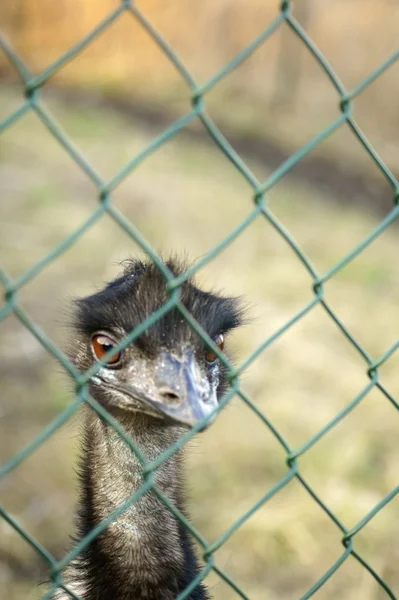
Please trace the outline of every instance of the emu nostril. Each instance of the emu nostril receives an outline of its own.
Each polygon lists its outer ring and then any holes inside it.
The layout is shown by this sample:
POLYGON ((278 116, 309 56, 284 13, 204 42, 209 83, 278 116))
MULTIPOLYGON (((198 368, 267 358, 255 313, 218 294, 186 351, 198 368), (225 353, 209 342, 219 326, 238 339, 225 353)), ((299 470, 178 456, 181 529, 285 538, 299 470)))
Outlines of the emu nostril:
POLYGON ((178 394, 169 388, 160 388, 159 392, 162 398, 163 399, 169 404, 175 404, 180 403, 181 400, 178 394))

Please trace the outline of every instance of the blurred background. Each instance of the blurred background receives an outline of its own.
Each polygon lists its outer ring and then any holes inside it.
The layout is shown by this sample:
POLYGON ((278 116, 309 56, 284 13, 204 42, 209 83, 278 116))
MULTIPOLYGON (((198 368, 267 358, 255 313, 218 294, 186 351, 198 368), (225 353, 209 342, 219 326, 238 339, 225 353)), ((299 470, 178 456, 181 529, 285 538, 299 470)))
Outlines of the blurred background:
MULTIPOLYGON (((99 174, 107 181, 174 120, 190 110, 190 90, 138 20, 125 13, 42 87, 42 102, 99 174)), ((284 24, 243 64, 218 83, 205 97, 208 113, 261 181, 339 115, 339 98, 327 77, 303 43, 284 24)), ((253 206, 251 189, 197 121, 192 123, 138 166, 113 192, 114 203, 155 248, 165 253, 184 251, 192 260, 202 257, 246 217, 253 206)), ((348 127, 342 127, 305 157, 269 192, 270 207, 321 273, 326 272, 372 232, 392 207, 392 189, 348 127)), ((0 139, 0 262, 8 276, 15 279, 75 230, 97 206, 97 190, 34 113, 29 113, 6 130, 0 139)), ((365 362, 321 307, 316 307, 259 356, 243 376, 242 387, 295 449, 317 433, 368 384, 365 362)), ((216 560, 252 600, 292 600, 300 598, 343 553, 340 531, 295 479, 259 510, 216 552, 216 560)), ((285 453, 266 427, 238 398, 233 401, 210 430, 192 442, 187 463, 192 520, 208 541, 213 542, 286 474, 285 453)), ((348 416, 299 459, 300 473, 348 529, 353 527, 398 484, 398 414, 386 398, 375 388, 348 416)), ((261 216, 197 276, 200 284, 245 297, 252 321, 230 339, 237 362, 244 360, 257 346, 292 317, 313 297, 311 277, 280 235, 261 216)), ((279 14, 278 0, 169 1, 143 0, 136 5, 176 51, 198 82, 204 83, 266 28, 279 14)), ((2 464, 30 442, 74 397, 63 369, 12 315, 0 324, 0 457, 2 464)), ((74 417, 0 483, 1 504, 58 559, 64 556, 73 527, 79 416, 74 417)), ((398 48, 399 8, 395 0, 297 0, 294 14, 350 91, 398 48)), ((19 292, 20 304, 53 341, 65 348, 67 314, 73 297, 93 292, 121 271, 120 261, 139 252, 137 245, 106 216, 19 292)), ((326 299, 352 334, 374 359, 379 358, 398 338, 398 228, 395 223, 325 285, 326 299)), ((0 6, 0 24, 4 34, 34 74, 38 74, 80 40, 119 5, 117 0, 12 1, 0 6)), ((399 63, 395 63, 354 100, 354 116, 370 142, 394 174, 399 172, 399 63)), ((44 591, 36 583, 46 578, 45 561, 5 522, 0 523, 0 596, 9 600, 38 599, 44 591)), ((355 537, 355 547, 399 596, 399 499, 394 499, 355 537)), ((388 597, 352 556, 314 597, 321 599, 376 600, 388 597)), ((5 55, 0 55, 0 119, 4 119, 23 102, 23 88, 5 55)), ((381 380, 394 397, 399 397, 399 352, 381 367, 381 380)), ((215 600, 232 600, 236 594, 214 575, 207 580, 215 600)))

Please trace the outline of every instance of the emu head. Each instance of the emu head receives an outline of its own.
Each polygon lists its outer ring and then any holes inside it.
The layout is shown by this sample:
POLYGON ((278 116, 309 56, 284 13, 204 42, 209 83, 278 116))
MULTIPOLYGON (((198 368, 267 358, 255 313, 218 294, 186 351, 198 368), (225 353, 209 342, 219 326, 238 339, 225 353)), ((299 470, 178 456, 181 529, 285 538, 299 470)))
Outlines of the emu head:
MULTIPOLYGON (((157 418, 192 426, 213 412, 226 386, 226 369, 215 353, 210 350, 177 309, 173 308, 123 350, 111 357, 90 380, 90 393, 111 413, 132 411, 144 413, 157 418)), ((75 326, 75 335, 71 349, 71 358, 80 371, 84 372, 100 359, 106 358, 107 354, 130 332, 163 305, 168 299, 165 279, 156 266, 150 262, 132 261, 128 265, 123 275, 107 285, 103 290, 90 296, 76 301, 75 326)), ((238 300, 202 291, 190 280, 181 286, 181 302, 222 351, 226 334, 240 324, 241 310, 238 300)), ((176 275, 184 271, 184 267, 171 260, 166 266, 176 275)))

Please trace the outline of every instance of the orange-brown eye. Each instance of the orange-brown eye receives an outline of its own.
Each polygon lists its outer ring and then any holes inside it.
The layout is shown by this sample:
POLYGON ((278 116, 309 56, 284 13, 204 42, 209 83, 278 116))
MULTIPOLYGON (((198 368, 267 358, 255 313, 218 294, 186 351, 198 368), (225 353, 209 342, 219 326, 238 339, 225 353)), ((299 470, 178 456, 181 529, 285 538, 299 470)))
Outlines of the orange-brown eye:
MULTIPOLYGON (((92 338, 91 342, 93 354, 97 360, 102 360, 108 352, 114 348, 116 344, 112 339, 107 336, 103 334, 95 334, 92 338)), ((107 364, 114 365, 119 362, 122 354, 121 352, 118 352, 107 361, 107 364)))
MULTIPOLYGON (((216 353, 210 349, 208 349, 205 354, 205 359, 206 357, 207 362, 211 363, 215 362, 218 357, 216 353)), ((223 334, 219 334, 213 341, 218 347, 222 352, 224 348, 224 338, 223 334)))

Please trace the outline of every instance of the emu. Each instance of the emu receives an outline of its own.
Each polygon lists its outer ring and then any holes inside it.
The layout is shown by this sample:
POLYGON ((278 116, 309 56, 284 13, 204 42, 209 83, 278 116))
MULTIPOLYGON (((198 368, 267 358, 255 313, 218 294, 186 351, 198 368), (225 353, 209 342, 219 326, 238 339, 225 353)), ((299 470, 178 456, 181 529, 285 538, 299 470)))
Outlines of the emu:
MULTIPOLYGON (((192 329, 177 309, 173 308, 123 351, 113 355, 89 382, 90 393, 125 429, 149 461, 153 460, 183 435, 186 430, 213 412, 227 385, 226 369, 217 356, 192 329)), ((199 572, 200 566, 189 534, 153 492, 149 491, 112 522, 65 570, 63 580, 71 590, 85 600, 173 600, 188 586, 199 572)), ((123 274, 99 292, 75 302, 74 333, 69 354, 80 372, 84 372, 109 352, 127 334, 166 302, 168 297, 165 279, 156 266, 147 261, 135 260, 128 262, 123 274)), ((91 408, 84 407, 79 479, 80 493, 77 517, 77 541, 83 537, 131 496, 144 482, 141 466, 136 456, 115 430, 91 408)), ((226 334, 240 325, 242 312, 239 300, 199 289, 191 279, 181 286, 181 302, 222 351, 226 334)), ((186 513, 181 469, 184 450, 180 450, 156 470, 155 483, 185 515, 186 513)), ((189 596, 189 600, 207 600, 209 596, 203 584, 199 583, 189 596)), ((166 263, 175 276, 182 273, 186 267, 174 259, 166 263)), ((70 598, 69 593, 59 589, 53 597, 58 600, 70 598)))

